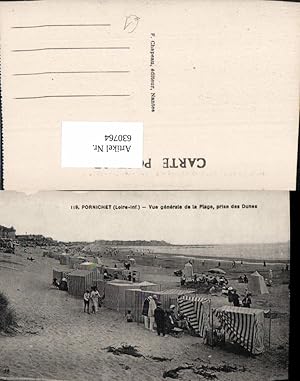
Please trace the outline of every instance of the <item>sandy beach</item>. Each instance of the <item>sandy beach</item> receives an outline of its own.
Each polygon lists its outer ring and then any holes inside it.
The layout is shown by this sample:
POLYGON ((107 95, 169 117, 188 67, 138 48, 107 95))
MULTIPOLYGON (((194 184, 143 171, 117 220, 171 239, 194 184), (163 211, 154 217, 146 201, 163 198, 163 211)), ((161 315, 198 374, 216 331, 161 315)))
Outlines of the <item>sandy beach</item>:
MULTIPOLYGON (((271 346, 261 355, 255 357, 240 353, 234 353, 222 348, 205 346, 201 338, 184 335, 179 338, 171 336, 161 337, 144 329, 143 324, 127 323, 121 313, 102 307, 96 316, 83 313, 83 303, 81 299, 74 298, 67 293, 51 287, 53 268, 57 268, 58 261, 52 258, 42 257, 42 252, 39 248, 29 249, 18 248, 16 255, 0 253, 0 290, 6 294, 17 313, 19 328, 15 334, 0 334, 0 377, 22 377, 45 378, 61 380, 141 380, 150 381, 168 379, 163 377, 164 372, 186 364, 214 366, 219 366, 225 363, 238 368, 234 372, 215 371, 213 379, 227 381, 271 380, 274 376, 287 375, 288 358, 289 302, 288 282, 283 281, 280 268, 274 271, 274 283, 270 294, 253 298, 253 307, 267 309, 271 307, 273 312, 271 346), (123 354, 118 356, 107 351, 107 346, 117 346, 124 343, 136 346, 142 357, 138 358, 123 354), (27 261, 28 254, 33 257, 35 261, 27 261)), ((174 269, 157 269, 150 266, 137 266, 143 279, 158 282, 165 280, 166 284, 178 285, 179 279, 173 275, 174 269)), ((179 379, 190 380, 201 380, 206 378, 196 374, 190 369, 179 371, 179 379)), ((226 304, 226 298, 214 297, 216 305, 226 304)), ((236 283, 237 272, 229 273, 227 277, 236 283)), ((246 272, 255 270, 249 266, 246 272)))

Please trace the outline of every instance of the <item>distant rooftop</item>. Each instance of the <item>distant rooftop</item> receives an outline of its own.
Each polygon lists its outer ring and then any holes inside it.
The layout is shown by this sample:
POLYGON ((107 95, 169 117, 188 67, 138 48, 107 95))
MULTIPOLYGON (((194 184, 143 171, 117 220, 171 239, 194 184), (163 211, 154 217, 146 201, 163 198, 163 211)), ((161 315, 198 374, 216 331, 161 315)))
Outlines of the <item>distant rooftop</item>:
POLYGON ((14 227, 13 226, 9 227, 7 227, 0 225, 0 230, 9 231, 14 231, 15 232, 16 231, 14 227))

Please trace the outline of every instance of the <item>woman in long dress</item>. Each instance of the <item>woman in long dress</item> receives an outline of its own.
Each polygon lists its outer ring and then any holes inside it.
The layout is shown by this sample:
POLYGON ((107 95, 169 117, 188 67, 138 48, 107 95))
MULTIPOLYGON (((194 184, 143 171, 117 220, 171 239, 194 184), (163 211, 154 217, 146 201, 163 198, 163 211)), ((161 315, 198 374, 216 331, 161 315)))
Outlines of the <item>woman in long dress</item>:
POLYGON ((95 287, 93 287, 90 296, 90 298, 92 306, 92 313, 97 313, 98 309, 98 307, 99 299, 100 295, 98 291, 95 287))

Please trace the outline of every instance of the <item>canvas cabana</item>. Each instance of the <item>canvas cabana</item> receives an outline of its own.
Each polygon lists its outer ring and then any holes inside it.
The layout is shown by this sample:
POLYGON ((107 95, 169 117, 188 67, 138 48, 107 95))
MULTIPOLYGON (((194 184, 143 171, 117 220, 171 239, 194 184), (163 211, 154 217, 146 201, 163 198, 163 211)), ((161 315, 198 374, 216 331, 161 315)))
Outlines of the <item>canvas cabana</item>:
POLYGON ((90 287, 94 285, 94 276, 92 271, 84 270, 75 270, 71 272, 70 272, 67 277, 68 283, 68 290, 71 295, 76 296, 83 296, 83 295, 86 290, 92 288, 90 287))
POLYGON ((251 293, 255 295, 262 294, 268 294, 269 292, 264 279, 263 276, 256 271, 250 275, 248 279, 248 289, 251 293))
POLYGON ((192 281, 193 277, 193 265, 189 262, 187 262, 184 266, 183 271, 183 275, 184 275, 187 282, 192 281))
POLYGON ((105 286, 105 297, 104 301, 105 307, 118 311, 122 313, 125 313, 125 290, 133 287, 133 284, 130 282, 120 280, 116 280, 116 281, 107 282, 105 286))
POLYGON ((184 317, 188 320, 195 332, 197 334, 201 337, 203 337, 206 329, 208 329, 209 324, 210 312, 210 308, 211 302, 208 298, 191 295, 183 295, 178 297, 178 311, 183 314, 184 317))
POLYGON ((72 271, 65 271, 53 269, 53 279, 56 278, 59 283, 62 279, 63 278, 67 278, 69 273, 72 271))
MULTIPOLYGON (((134 320, 138 322, 142 322, 143 320, 142 312, 143 306, 145 299, 149 296, 157 295, 159 300, 162 304, 162 308, 167 309, 173 304, 177 307, 178 296, 188 294, 193 294, 195 290, 183 290, 178 288, 176 289, 171 289, 160 291, 158 292, 159 286, 158 284, 156 290, 149 286, 149 290, 135 289, 129 289, 126 293, 126 309, 131 310, 134 320)), ((139 287, 139 284, 135 284, 134 288, 135 287, 139 287)))
POLYGON ((98 289, 100 293, 102 292, 105 296, 104 303, 106 307, 124 313, 128 310, 131 310, 131 303, 126 297, 126 290, 134 288, 138 288, 140 291, 150 289, 157 289, 160 287, 154 283, 148 282, 135 283, 122 280, 114 280, 109 282, 101 281, 96 282, 98 289), (127 306, 129 302, 130 306, 127 306))
POLYGON ((77 269, 79 264, 85 262, 86 260, 87 259, 83 257, 71 256, 70 255, 70 260, 69 264, 71 268, 77 269))
POLYGON ((59 258, 61 266, 62 265, 69 265, 70 263, 70 256, 68 254, 64 253, 65 254, 61 254, 59 258))
POLYGON ((130 288, 125 290, 125 305, 126 311, 130 310, 134 321, 139 322, 141 318, 140 302, 140 298, 139 295, 141 294, 142 290, 138 288, 130 288))
POLYGON ((264 310, 240 307, 226 306, 214 310, 214 314, 220 322, 225 331, 228 335, 230 340, 238 343, 249 352, 256 355, 261 354, 264 350, 264 329, 265 321, 264 310))

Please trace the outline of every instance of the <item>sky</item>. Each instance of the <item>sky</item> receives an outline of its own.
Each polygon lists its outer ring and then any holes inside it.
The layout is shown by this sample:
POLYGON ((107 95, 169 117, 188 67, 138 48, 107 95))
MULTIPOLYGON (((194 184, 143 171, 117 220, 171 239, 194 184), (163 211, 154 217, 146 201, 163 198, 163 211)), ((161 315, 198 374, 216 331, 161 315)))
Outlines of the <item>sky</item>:
POLYGON ((222 244, 245 243, 265 243, 288 242, 290 233, 289 214, 289 192, 248 192, 170 191, 153 191, 139 192, 105 191, 103 192, 45 192, 28 195, 24 193, 6 192, 0 192, 0 225, 16 227, 17 234, 40 234, 64 241, 127 240, 164 240, 173 244, 222 244), (85 209, 82 205, 109 205, 114 206, 131 205, 137 208, 125 210, 85 209), (183 209, 160 209, 165 205, 181 205, 183 209), (242 208, 242 205, 257 205, 257 208, 242 208), (200 205, 213 206, 211 209, 200 207, 200 205), (217 205, 228 205, 228 208, 221 207, 217 209, 217 205), (150 209, 150 205, 157 206, 159 209, 150 209), (77 204, 79 209, 70 209, 77 204), (192 210, 192 205, 198 206, 192 210), (232 205, 239 205, 240 207, 232 207, 232 205), (188 204, 191 208, 185 208, 188 204))

